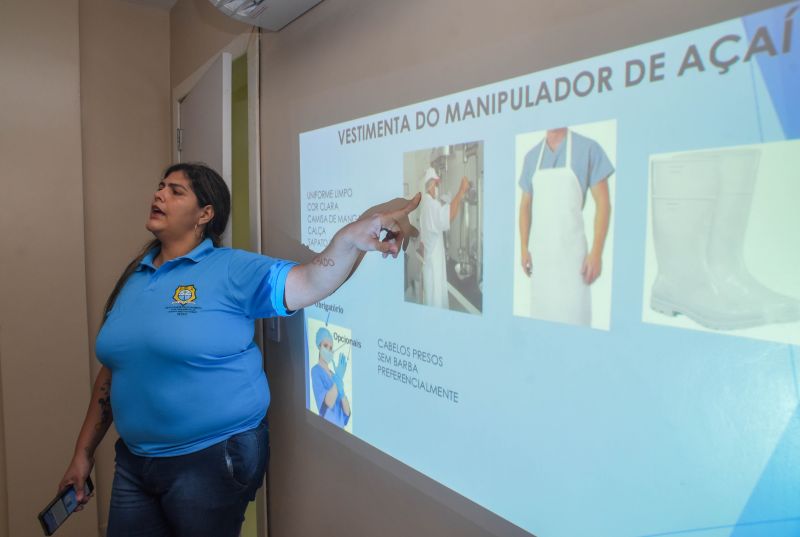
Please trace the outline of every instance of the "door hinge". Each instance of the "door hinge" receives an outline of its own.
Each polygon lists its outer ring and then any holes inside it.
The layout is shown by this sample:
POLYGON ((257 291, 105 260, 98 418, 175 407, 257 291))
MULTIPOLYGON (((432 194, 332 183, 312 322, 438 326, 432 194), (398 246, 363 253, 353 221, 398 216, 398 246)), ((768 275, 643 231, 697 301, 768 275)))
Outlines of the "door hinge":
POLYGON ((183 137, 184 129, 180 128, 176 128, 176 139, 177 149, 180 153, 183 149, 183 137))

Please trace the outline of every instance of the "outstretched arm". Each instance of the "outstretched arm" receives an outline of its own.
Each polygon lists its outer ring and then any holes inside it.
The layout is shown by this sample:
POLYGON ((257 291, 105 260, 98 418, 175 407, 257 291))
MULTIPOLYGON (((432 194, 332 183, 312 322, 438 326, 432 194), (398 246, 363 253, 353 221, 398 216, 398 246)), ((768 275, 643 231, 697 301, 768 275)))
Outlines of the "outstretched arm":
POLYGON ((451 222, 455 219, 458 214, 460 208, 461 202, 465 194, 470 187, 470 185, 467 177, 463 176, 461 181, 460 186, 458 191, 454 197, 451 201, 450 206, 450 211, 449 218, 451 222))
POLYGON ((411 228, 407 217, 418 205, 421 197, 418 193, 412 200, 405 200, 401 207, 374 213, 349 224, 338 231, 327 247, 310 262, 294 267, 288 274, 285 287, 284 300, 287 309, 294 310, 308 306, 331 295, 350 275, 365 252, 372 251, 380 251, 384 257, 391 255, 396 258, 407 239, 411 228), (390 238, 382 238, 382 233, 388 233, 390 238))

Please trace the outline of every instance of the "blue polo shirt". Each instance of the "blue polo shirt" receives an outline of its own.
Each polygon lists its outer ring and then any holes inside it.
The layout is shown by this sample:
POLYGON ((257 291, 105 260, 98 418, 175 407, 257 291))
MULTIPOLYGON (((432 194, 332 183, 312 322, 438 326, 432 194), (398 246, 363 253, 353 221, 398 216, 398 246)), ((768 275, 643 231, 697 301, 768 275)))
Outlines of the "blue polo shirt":
POLYGON ((215 248, 208 238, 186 255, 169 261, 157 268, 152 264, 158 249, 149 252, 122 288, 97 337, 96 352, 98 359, 112 371, 112 408, 116 427, 122 439, 133 453, 143 456, 173 456, 194 452, 259 425, 266 413, 270 398, 260 350, 254 341, 254 319, 289 314, 284 305, 284 292, 287 275, 295 263, 231 248, 215 248))

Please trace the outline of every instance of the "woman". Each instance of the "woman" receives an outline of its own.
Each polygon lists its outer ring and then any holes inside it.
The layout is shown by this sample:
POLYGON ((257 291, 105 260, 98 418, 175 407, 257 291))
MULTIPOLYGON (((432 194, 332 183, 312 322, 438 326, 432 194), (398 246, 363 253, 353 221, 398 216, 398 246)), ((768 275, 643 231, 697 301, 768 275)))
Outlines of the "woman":
POLYGON ((347 360, 343 353, 340 353, 338 364, 334 361, 333 342, 333 336, 327 328, 321 326, 316 333, 316 347, 318 351, 318 363, 313 366, 311 370, 312 387, 319 415, 328 421, 340 427, 344 428, 349 421, 351 414, 351 407, 344 386, 344 377, 347 366, 347 360))
POLYGON ((93 466, 93 454, 113 420, 121 437, 116 446, 116 463, 107 536, 238 536, 247 503, 252 500, 263 479, 269 454, 266 413, 270 398, 260 351, 253 340, 255 318, 288 315, 333 293, 348 277, 365 251, 376 250, 396 258, 408 227, 407 215, 418 205, 419 196, 396 211, 383 211, 350 224, 338 231, 326 249, 311 262, 303 265, 219 246, 230 213, 230 194, 220 175, 201 164, 176 164, 167 169, 155 193, 146 227, 156 238, 128 266, 106 302, 104 323, 97 337, 96 353, 102 364, 71 462, 58 488, 74 485, 80 503, 85 505, 84 483, 93 466))

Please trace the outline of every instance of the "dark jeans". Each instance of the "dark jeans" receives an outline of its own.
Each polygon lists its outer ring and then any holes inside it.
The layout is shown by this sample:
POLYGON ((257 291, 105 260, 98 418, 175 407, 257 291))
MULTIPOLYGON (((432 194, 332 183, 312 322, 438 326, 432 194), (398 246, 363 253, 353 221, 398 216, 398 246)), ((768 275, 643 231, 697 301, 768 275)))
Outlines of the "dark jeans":
POLYGON ((269 432, 266 420, 256 428, 236 435, 224 441, 194 453, 171 457, 143 457, 132 454, 120 439, 116 444, 116 468, 113 482, 107 537, 238 537, 248 502, 254 499, 257 489, 261 486, 269 458, 269 432))

